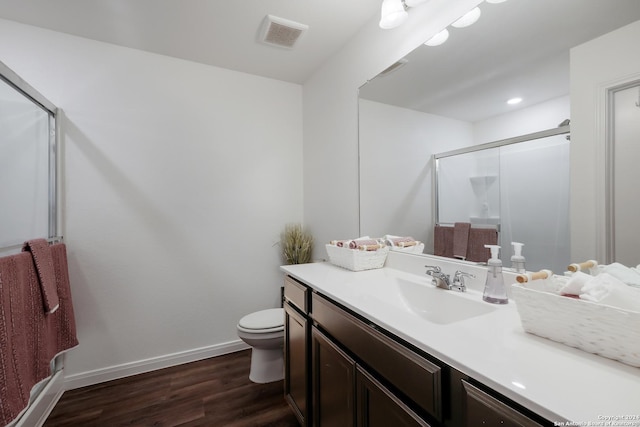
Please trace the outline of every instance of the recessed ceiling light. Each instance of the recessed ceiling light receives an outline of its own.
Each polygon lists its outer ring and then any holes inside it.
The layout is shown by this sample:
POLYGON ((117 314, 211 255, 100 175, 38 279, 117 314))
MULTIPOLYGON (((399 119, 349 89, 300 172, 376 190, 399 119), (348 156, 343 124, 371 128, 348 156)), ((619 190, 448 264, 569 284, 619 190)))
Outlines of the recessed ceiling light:
POLYGON ((488 3, 489 3, 495 4, 504 2, 507 0, 484 0, 488 3))
POLYGON ((522 102, 523 99, 519 97, 515 97, 505 101, 510 105, 514 105, 519 103, 522 102))

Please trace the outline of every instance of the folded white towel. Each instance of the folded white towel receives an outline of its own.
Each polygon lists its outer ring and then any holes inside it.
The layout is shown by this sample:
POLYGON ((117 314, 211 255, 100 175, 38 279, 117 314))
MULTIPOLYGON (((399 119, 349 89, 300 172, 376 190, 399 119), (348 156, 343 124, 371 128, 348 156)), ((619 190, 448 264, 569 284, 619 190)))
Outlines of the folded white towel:
POLYGON ((586 300, 621 308, 636 311, 640 311, 640 289, 630 287, 610 274, 606 273, 602 273, 592 278, 581 288, 580 298, 586 300))
POLYGON ((601 267, 601 273, 607 273, 630 286, 640 288, 640 273, 635 269, 627 267, 622 264, 618 263, 613 263, 608 265, 601 267))

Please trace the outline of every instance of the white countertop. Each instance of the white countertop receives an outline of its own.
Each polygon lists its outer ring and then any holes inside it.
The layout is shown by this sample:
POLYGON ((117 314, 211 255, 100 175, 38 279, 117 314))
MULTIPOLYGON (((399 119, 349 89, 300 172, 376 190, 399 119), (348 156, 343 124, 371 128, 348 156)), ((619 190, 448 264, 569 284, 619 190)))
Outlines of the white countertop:
MULTIPOLYGON (((515 304, 495 305, 482 302, 482 294, 476 290, 461 294, 461 298, 475 299, 494 308, 490 313, 445 324, 432 323, 404 308, 379 285, 385 281, 406 280, 430 286, 431 279, 427 275, 407 273, 404 263, 424 266, 426 259, 416 256, 390 264, 401 269, 386 267, 381 269, 353 272, 325 263, 315 263, 280 267, 283 271, 437 358, 553 422, 573 422, 568 425, 607 425, 606 421, 613 421, 612 425, 640 426, 640 368, 636 368, 526 333, 522 328, 515 304)), ((484 282, 484 276, 476 279, 476 289, 478 281, 484 282)), ((390 258, 401 259, 390 253, 390 258)), ((456 291, 438 290, 445 293, 456 291)))

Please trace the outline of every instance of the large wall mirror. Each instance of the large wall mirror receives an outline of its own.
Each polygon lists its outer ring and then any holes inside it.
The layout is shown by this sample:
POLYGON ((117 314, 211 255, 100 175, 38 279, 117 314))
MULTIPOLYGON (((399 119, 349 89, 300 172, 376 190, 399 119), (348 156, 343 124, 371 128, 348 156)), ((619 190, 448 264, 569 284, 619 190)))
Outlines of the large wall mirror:
MULTIPOLYGON (((440 46, 421 46, 362 86, 359 93, 360 225, 361 235, 410 235, 425 242, 425 253, 433 253, 433 229, 436 221, 434 197, 434 155, 557 128, 571 118, 570 91, 570 49, 634 22, 640 20, 640 2, 636 0, 509 0, 501 3, 480 3, 481 15, 477 23, 465 28, 449 28, 450 38, 440 46), (507 104, 508 99, 523 98, 519 104, 507 104)), ((528 269, 548 268, 554 260, 561 260, 555 271, 561 273, 569 258, 568 213, 562 218, 551 214, 547 224, 539 214, 524 223, 523 232, 509 238, 524 243, 528 269), (565 244, 564 254, 533 250, 533 237, 539 229, 562 237, 562 242, 548 242, 554 249, 565 244), (532 244, 532 251, 527 252, 528 239, 532 244)), ((559 176, 569 178, 569 162, 547 161, 531 154, 531 166, 512 171, 509 181, 517 193, 520 212, 527 213, 527 206, 543 206, 550 201, 542 197, 522 197, 526 189, 540 185, 553 163, 554 180, 559 176), (558 168, 567 168, 558 174, 558 168), (515 185, 521 174, 522 181, 515 185)), ((554 143, 566 157, 569 150, 579 149, 580 141, 561 136, 554 143)), ((512 253, 508 242, 501 242, 503 246, 502 258, 507 267, 512 253)), ((511 196, 503 186, 499 192, 502 203, 508 206, 511 196)), ((461 166, 458 174, 467 178, 477 172, 461 166)), ((566 200, 565 208, 569 206, 569 184, 563 181, 566 200)), ((516 229, 503 221, 500 229, 516 229)), ((449 171, 452 182, 458 177, 456 171, 449 171)), ((467 216, 475 216, 478 212, 467 212, 467 216)), ((523 146, 524 157, 528 149, 523 146)))

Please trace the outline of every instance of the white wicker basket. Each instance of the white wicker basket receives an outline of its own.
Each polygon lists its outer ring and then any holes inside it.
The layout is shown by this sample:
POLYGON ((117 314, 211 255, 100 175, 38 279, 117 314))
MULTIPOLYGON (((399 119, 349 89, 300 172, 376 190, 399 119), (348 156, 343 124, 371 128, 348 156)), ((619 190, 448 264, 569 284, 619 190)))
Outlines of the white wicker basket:
POLYGON ((515 283, 512 287, 512 296, 517 306, 523 328, 530 333, 546 338, 636 367, 640 367, 640 312, 633 311, 528 288, 515 283))
POLYGON ((414 246, 402 247, 395 246, 389 248, 393 251, 408 253, 415 253, 420 254, 424 252, 425 245, 422 243, 420 243, 414 246))
POLYGON ((384 266, 389 249, 388 246, 374 251, 365 251, 356 249, 352 249, 340 247, 334 245, 326 244, 326 249, 331 263, 337 266, 353 271, 359 271, 380 268, 384 266))

